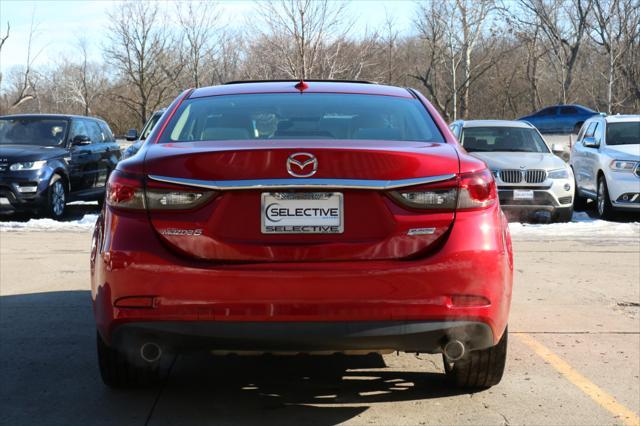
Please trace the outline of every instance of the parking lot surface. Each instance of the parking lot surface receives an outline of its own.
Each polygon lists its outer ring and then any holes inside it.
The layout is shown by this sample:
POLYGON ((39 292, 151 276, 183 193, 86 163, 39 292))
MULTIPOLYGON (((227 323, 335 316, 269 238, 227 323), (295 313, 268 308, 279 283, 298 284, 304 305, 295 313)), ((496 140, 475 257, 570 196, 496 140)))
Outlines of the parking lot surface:
POLYGON ((425 425, 429 424, 546 425, 638 424, 640 411, 640 240, 637 233, 604 239, 561 234, 536 238, 526 234, 514 234, 515 278, 509 340, 509 357, 503 382, 491 389, 471 394, 457 391, 446 384, 439 356, 409 354, 354 357, 217 357, 206 355, 179 356, 170 361, 170 371, 163 385, 149 390, 113 391, 101 385, 95 355, 95 332, 90 302, 88 257, 91 233, 85 230, 61 232, 46 231, 0 232, 0 423, 4 425, 41 424, 195 425, 216 424, 338 424, 425 425))

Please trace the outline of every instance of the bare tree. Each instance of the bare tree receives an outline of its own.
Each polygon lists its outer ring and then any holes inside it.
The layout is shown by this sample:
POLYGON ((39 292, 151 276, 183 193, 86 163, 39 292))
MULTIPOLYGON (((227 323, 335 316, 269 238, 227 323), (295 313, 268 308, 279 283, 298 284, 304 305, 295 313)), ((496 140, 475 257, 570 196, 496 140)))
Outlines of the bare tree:
MULTIPOLYGON (((1 56, 2 48, 9 37, 10 31, 10 24, 7 20, 7 28, 5 34, 3 35, 0 34, 0 54, 1 56)), ((2 73, 0 69, 0 85, 2 82, 2 73)))
POLYGON ((561 91, 558 99, 565 104, 568 100, 581 48, 588 29, 588 21, 592 5, 592 0, 517 0, 517 4, 521 7, 514 11, 514 19, 525 25, 534 26, 539 26, 549 45, 549 54, 553 57, 556 68, 556 73, 559 78, 561 91))
POLYGON ((278 68, 290 78, 308 78, 312 77, 321 78, 317 73, 321 63, 331 59, 330 55, 322 57, 327 53, 326 47, 333 41, 345 37, 345 30, 343 26, 345 17, 345 4, 341 2, 331 2, 327 0, 281 0, 277 2, 257 2, 256 5, 263 19, 262 40, 270 46, 270 50, 278 61, 278 68))
POLYGON ((611 114, 615 106, 614 97, 614 86, 618 78, 616 74, 621 60, 627 52, 631 48, 640 31, 640 14, 638 10, 638 4, 632 0, 594 0, 593 14, 596 19, 592 26, 593 30, 590 34, 595 43, 602 47, 607 57, 607 71, 606 75, 607 87, 607 113, 611 114))
POLYGON ((150 114, 169 99, 169 90, 176 76, 170 72, 176 69, 167 65, 171 58, 172 36, 166 29, 161 16, 158 3, 129 1, 118 5, 110 14, 109 39, 110 43, 105 47, 104 52, 107 59, 115 68, 118 74, 130 89, 117 91, 114 95, 121 103, 138 117, 139 123, 143 125, 150 114))
POLYGON ((37 25, 35 21, 35 9, 32 14, 26 52, 26 58, 24 67, 13 74, 13 86, 15 95, 9 106, 10 109, 15 109, 25 102, 37 98, 37 86, 36 77, 33 72, 33 66, 34 62, 44 49, 41 49, 34 54, 33 49, 34 41, 37 31, 37 25))
POLYGON ((186 69, 189 76, 189 85, 195 87, 199 87, 212 80, 211 76, 215 74, 215 57, 221 47, 217 40, 220 34, 220 12, 216 3, 207 1, 176 2, 177 15, 184 40, 186 55, 186 69))

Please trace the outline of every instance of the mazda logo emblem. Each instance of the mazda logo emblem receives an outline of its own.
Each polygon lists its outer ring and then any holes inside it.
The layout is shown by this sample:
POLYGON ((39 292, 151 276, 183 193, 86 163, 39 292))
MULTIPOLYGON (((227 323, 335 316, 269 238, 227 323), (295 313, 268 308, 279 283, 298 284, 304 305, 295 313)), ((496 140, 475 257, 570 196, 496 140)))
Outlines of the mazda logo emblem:
POLYGON ((317 172, 318 162, 316 158, 313 154, 302 152, 289 155, 286 164, 288 173, 293 176, 296 177, 304 178, 312 176, 317 172))

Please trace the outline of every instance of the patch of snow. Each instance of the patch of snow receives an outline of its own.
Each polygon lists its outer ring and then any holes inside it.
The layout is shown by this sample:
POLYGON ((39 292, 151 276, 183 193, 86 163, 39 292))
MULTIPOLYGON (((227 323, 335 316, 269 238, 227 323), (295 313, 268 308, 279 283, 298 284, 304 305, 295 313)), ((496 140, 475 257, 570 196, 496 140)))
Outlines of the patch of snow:
POLYGON ((640 222, 613 222, 590 218, 585 212, 575 212, 570 223, 535 224, 509 223, 510 232, 514 240, 521 241, 541 241, 564 240, 587 240, 591 241, 596 240, 602 243, 616 243, 630 241, 640 244, 640 222))
POLYGON ((66 221, 58 221, 51 219, 32 219, 23 222, 19 221, 0 221, 0 232, 5 231, 11 232, 12 231, 76 231, 83 232, 92 231, 93 228, 98 217, 98 214, 87 214, 78 220, 66 221))

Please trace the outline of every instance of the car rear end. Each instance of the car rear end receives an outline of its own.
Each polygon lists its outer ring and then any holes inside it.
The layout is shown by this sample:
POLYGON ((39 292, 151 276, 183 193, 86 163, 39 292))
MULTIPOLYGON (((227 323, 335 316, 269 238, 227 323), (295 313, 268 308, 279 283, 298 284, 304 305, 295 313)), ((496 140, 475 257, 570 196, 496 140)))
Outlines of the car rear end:
POLYGON ((98 329, 102 343, 136 358, 152 345, 152 354, 193 349, 229 352, 373 352, 377 351, 440 352, 451 342, 459 343, 463 351, 483 350, 498 344, 505 331, 511 295, 512 261, 508 229, 498 202, 494 179, 483 163, 462 153, 438 114, 418 93, 403 89, 357 84, 309 83, 303 92, 289 83, 228 86, 187 92, 172 105, 141 154, 122 163, 110 178, 105 209, 95 229, 92 254, 92 292, 98 329))

